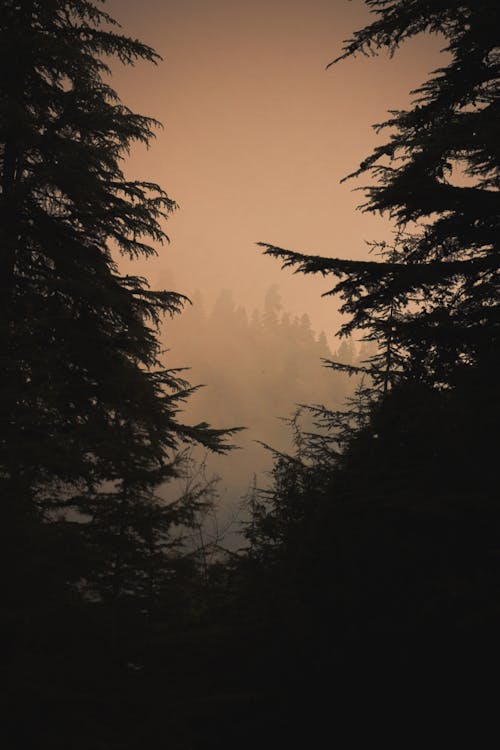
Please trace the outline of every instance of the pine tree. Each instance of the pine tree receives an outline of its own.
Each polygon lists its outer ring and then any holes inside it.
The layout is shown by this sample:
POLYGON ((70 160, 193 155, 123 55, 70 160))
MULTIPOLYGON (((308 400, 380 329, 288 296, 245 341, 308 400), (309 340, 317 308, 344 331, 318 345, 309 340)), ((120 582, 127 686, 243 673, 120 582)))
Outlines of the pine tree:
POLYGON ((390 128, 389 141, 375 150, 351 177, 370 174, 377 182, 367 187, 365 210, 386 213, 396 221, 397 235, 394 247, 384 247, 382 260, 356 261, 313 256, 263 244, 265 252, 300 272, 334 276, 337 282, 326 294, 339 295, 347 318, 339 333, 344 336, 358 331, 377 348, 360 367, 330 361, 330 366, 366 378, 343 412, 329 412, 319 405, 312 410, 324 434, 301 435, 301 464, 276 460, 277 479, 263 519, 269 524, 301 496, 303 538, 310 538, 309 558, 304 557, 302 590, 314 615, 312 633, 325 629, 324 651, 332 666, 376 663, 380 652, 384 667, 402 657, 409 665, 431 665, 459 647, 465 661, 473 659, 471 642, 492 650, 499 616, 493 603, 498 585, 498 566, 493 560, 499 521, 494 435, 500 412, 497 383, 499 368, 499 155, 497 139, 500 7, 491 0, 365 0, 377 20, 354 35, 338 59, 387 48, 392 55, 405 40, 423 31, 443 34, 451 60, 417 90, 411 110, 391 113, 391 118, 376 129, 390 128), (345 653, 338 655, 337 642, 344 643, 345 653), (467 643, 462 645, 459 633, 467 633, 467 643))
POLYGON ((366 0, 378 20, 355 34, 335 63, 348 56, 388 48, 392 55, 405 39, 422 32, 439 32, 445 37, 450 61, 417 90, 412 108, 406 112, 393 112, 390 120, 376 129, 391 128, 390 141, 374 151, 350 177, 370 173, 379 180, 369 188, 364 210, 390 213, 398 225, 395 246, 385 248, 383 261, 356 261, 309 256, 266 245, 264 250, 300 272, 335 276, 339 280, 327 294, 338 294, 348 318, 339 333, 344 336, 359 331, 378 348, 363 368, 353 368, 334 362, 330 366, 369 376, 359 394, 364 404, 358 442, 352 430, 354 413, 350 407, 343 413, 316 412, 320 422, 340 436, 342 445, 350 447, 342 463, 349 462, 354 476, 361 477, 359 446, 391 474, 391 465, 406 466, 405 472, 415 471, 411 494, 432 486, 436 496, 493 497, 492 452, 493 416, 500 408, 495 382, 498 375, 499 296, 498 292, 499 156, 494 124, 498 114, 498 5, 489 1, 428 3, 420 0, 366 0))
MULTIPOLYGON (((30 747, 42 734, 51 746, 127 745, 138 717, 127 723, 124 693, 134 690, 133 704, 149 718, 148 689, 134 687, 128 664, 140 670, 153 648, 148 639, 158 618, 171 621, 189 608, 197 570, 181 549, 180 530, 198 525, 197 514, 210 499, 210 488, 169 500, 163 485, 187 469, 178 453, 183 445, 199 441, 210 450, 225 451, 231 430, 216 430, 205 423, 184 425, 178 412, 193 390, 179 370, 162 365, 157 330, 161 317, 179 312, 187 299, 173 291, 151 291, 146 279, 120 272, 119 253, 133 258, 152 256, 167 239, 164 224, 176 205, 159 185, 125 176, 124 160, 135 143, 149 144, 158 122, 128 110, 109 84, 110 60, 132 65, 137 61, 159 62, 159 56, 148 46, 122 34, 99 0, 0 0, 0 335, 1 339, 0 448, 2 635, 10 647, 5 673, 15 744, 30 747), (74 723, 83 728, 75 740, 74 723)), ((164 655, 172 650, 171 638, 154 645, 164 655)))
POLYGON ((133 258, 156 254, 156 248, 167 240, 163 224, 176 205, 161 188, 150 182, 126 178, 122 163, 134 142, 149 144, 158 122, 128 110, 107 82, 110 70, 106 61, 114 57, 126 65, 141 59, 155 64, 160 58, 150 47, 117 32, 117 23, 96 3, 83 0, 2 0, 0 7, 0 245, 2 381, 0 392, 0 483, 12 546, 19 546, 19 536, 31 538, 31 524, 77 510, 82 520, 93 517, 95 504, 107 504, 114 514, 127 498, 144 498, 176 473, 175 453, 180 442, 198 441, 215 451, 224 451, 226 431, 212 429, 205 423, 189 427, 178 420, 178 410, 192 390, 179 371, 160 366, 156 327, 162 315, 179 313, 186 298, 172 291, 151 291, 145 278, 121 273, 115 258, 119 252, 133 258))
POLYGON ((421 32, 438 32, 445 36, 450 61, 414 92, 415 98, 411 110, 391 112, 391 118, 375 129, 391 128, 390 141, 376 149, 350 177, 370 173, 379 181, 368 188, 364 210, 388 213, 409 236, 385 262, 337 260, 300 254, 265 245, 266 252, 305 273, 331 274, 341 279, 330 292, 343 298, 342 311, 351 315, 342 332, 369 327, 375 316, 389 308, 393 300, 404 313, 391 322, 392 346, 405 348, 409 355, 407 363, 418 377, 436 385, 449 385, 462 367, 482 363, 485 367, 498 366, 499 307, 498 302, 499 153, 496 133, 499 107, 498 92, 498 47, 499 7, 494 0, 444 1, 429 3, 425 0, 367 0, 368 7, 379 16, 372 24, 356 33, 336 62, 346 57, 387 48, 392 55, 403 41, 421 32))
POLYGON ((156 122, 128 111, 105 81, 105 56, 116 55, 126 64, 142 58, 156 63, 158 56, 149 47, 112 31, 114 21, 91 2, 2 2, 2 71, 0 137, 2 185, 1 212, 2 254, 4 370, 2 463, 9 482, 15 476, 31 490, 52 479, 93 484, 155 469, 158 480, 165 470, 164 449, 171 449, 180 437, 203 439, 217 447, 217 433, 181 427, 175 419, 177 403, 188 395, 188 388, 176 372, 156 371, 158 346, 153 327, 163 312, 174 314, 184 303, 181 295, 171 292, 152 292, 143 278, 121 275, 112 257, 112 245, 131 257, 156 253, 153 244, 166 240, 162 223, 175 205, 158 185, 125 179, 121 161, 134 141, 150 142, 156 122))

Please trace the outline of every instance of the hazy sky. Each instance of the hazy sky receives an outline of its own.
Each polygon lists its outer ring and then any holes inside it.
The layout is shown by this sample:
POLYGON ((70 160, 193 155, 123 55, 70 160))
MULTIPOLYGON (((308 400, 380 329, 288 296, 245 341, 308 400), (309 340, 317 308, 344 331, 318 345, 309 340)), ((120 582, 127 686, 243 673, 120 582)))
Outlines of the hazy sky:
POLYGON ((222 288, 232 288, 236 298, 248 307, 260 305, 267 287, 278 281, 286 307, 294 312, 309 312, 314 327, 332 334, 338 321, 333 300, 319 298, 328 285, 320 279, 308 279, 280 271, 277 261, 263 257, 254 244, 261 239, 292 249, 334 256, 361 257, 367 253, 363 240, 380 239, 388 234, 388 221, 355 210, 362 198, 354 182, 339 184, 341 178, 358 166, 377 141, 371 125, 384 119, 388 109, 407 106, 410 91, 439 65, 440 40, 428 36, 409 43, 392 61, 386 56, 345 61, 325 71, 326 64, 340 53, 342 42, 370 19, 362 0, 111 0, 106 7, 122 24, 123 32, 151 44, 163 57, 162 65, 117 69, 112 82, 125 103, 135 110, 158 118, 165 125, 150 150, 136 149, 129 164, 132 175, 159 182, 181 206, 167 227, 172 242, 159 259, 137 267, 154 281, 170 286, 172 274, 177 290, 190 294, 199 288, 209 299, 222 288))

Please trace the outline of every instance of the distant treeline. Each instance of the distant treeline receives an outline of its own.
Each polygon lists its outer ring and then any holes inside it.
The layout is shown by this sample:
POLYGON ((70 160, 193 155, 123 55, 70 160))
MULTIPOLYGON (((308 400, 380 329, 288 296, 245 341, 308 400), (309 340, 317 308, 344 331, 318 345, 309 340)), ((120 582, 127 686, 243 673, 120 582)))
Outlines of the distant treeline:
MULTIPOLYGON (((267 484, 269 480, 264 473, 272 467, 272 456, 256 441, 260 441, 280 451, 291 451, 293 436, 288 420, 301 405, 313 403, 332 409, 340 408, 348 394, 352 394, 359 380, 358 376, 332 370, 325 365, 326 361, 337 360, 355 366, 368 357, 373 348, 366 344, 356 346, 350 338, 339 342, 338 350, 331 350, 324 332, 313 332, 308 314, 293 317, 284 310, 278 288, 274 285, 267 291, 261 308, 248 313, 244 307, 237 304, 231 291, 223 290, 210 308, 205 304, 203 294, 196 291, 191 306, 187 306, 181 315, 165 324, 162 336, 166 362, 189 363, 188 377, 192 384, 205 384, 186 404, 186 414, 193 423, 205 419, 222 427, 240 425, 246 428, 235 440, 241 449, 226 457, 207 456, 208 468, 222 477, 219 487, 225 503, 236 504, 246 492, 257 474, 257 484, 267 484)), ((303 411, 301 422, 303 426, 312 425, 311 416, 303 411)))

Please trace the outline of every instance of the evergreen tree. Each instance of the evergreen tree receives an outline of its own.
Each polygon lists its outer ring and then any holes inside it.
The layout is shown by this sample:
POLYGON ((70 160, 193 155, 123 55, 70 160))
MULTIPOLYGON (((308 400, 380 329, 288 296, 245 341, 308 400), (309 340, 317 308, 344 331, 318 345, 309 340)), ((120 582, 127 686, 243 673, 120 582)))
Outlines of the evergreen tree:
POLYGON ((498 294, 499 160, 497 132, 498 111, 498 47, 499 7, 493 0, 427 2, 423 0, 367 0, 367 5, 379 18, 353 36, 338 59, 387 47, 392 55, 404 40, 424 31, 438 32, 445 36, 451 61, 417 89, 411 110, 393 112, 390 119, 375 129, 391 128, 390 141, 376 149, 351 177, 371 172, 379 181, 367 189, 366 211, 388 212, 409 235, 384 262, 337 260, 304 255, 265 245, 266 252, 305 273, 331 274, 341 279, 329 293, 342 295, 344 312, 352 316, 342 329, 343 333, 372 326, 374 318, 384 314, 395 302, 404 313, 390 320, 392 346, 408 351, 407 364, 416 376, 438 385, 450 384, 462 367, 475 364, 497 367, 499 315, 498 294))
MULTIPOLYGON (((149 144, 158 123, 126 108, 108 82, 112 57, 125 64, 160 59, 150 47, 124 35, 98 0, 0 0, 0 322, 2 378, 0 393, 0 493, 2 497, 2 637, 11 647, 5 675, 14 735, 11 745, 29 747, 42 735, 51 746, 122 746, 130 741, 122 696, 133 688, 137 707, 147 715, 146 698, 132 684, 126 663, 146 654, 145 632, 154 620, 172 618, 191 597, 181 586, 197 573, 182 548, 181 528, 198 525, 198 516, 212 496, 209 486, 168 501, 162 485, 187 469, 178 452, 181 444, 199 442, 212 451, 225 451, 231 430, 215 430, 203 422, 192 426, 181 423, 178 411, 193 390, 178 371, 161 365, 157 326, 162 317, 180 312, 186 298, 172 291, 152 291, 145 279, 119 271, 118 253, 134 258, 151 256, 167 240, 164 223, 176 205, 158 185, 125 176, 123 162, 134 143, 149 144)), ((171 649, 169 638, 162 638, 163 653, 171 649)))
POLYGON ((112 255, 115 249, 131 257, 151 255, 166 238, 163 223, 175 204, 158 185, 125 178, 121 162, 134 142, 149 143, 157 123, 126 108, 105 80, 109 70, 105 61, 110 55, 129 65, 139 59, 155 63, 159 58, 150 47, 116 32, 116 23, 95 3, 76 0, 2 0, 0 22, 2 82, 0 86, 0 206, 2 313, 0 324, 3 344, 0 461, 3 494, 17 507, 48 508, 53 500, 68 502, 73 493, 94 492, 105 480, 129 493, 131 485, 154 486, 172 474, 172 465, 167 456, 180 440, 200 440, 216 450, 221 449, 221 433, 204 427, 192 428, 181 425, 175 415, 190 389, 177 372, 159 368, 155 327, 162 313, 177 313, 185 299, 174 292, 151 292, 145 279, 121 274, 112 255))
MULTIPOLYGON (((37 649, 54 661, 73 651, 67 636, 58 636, 58 628, 82 634, 73 674, 83 674, 87 648, 90 666, 100 655, 92 647, 92 632, 99 633, 100 642, 118 645, 117 635, 143 639, 145 616, 149 623, 176 589, 179 603, 182 560, 178 528, 196 523, 196 513, 209 498, 184 496, 174 503, 162 499, 161 486, 187 469, 179 457, 180 445, 197 442, 218 453, 227 450, 226 438, 234 431, 213 429, 205 422, 189 426, 178 419, 180 407, 193 391, 178 369, 164 367, 156 329, 162 316, 180 312, 186 298, 172 291, 152 291, 144 278, 121 273, 116 258, 119 252, 133 258, 152 255, 167 239, 163 224, 176 205, 158 185, 125 177, 122 163, 134 142, 150 143, 157 122, 127 109, 107 82, 109 57, 131 65, 137 60, 159 61, 152 48, 117 32, 117 24, 95 3, 78 0, 2 0, 0 7, 0 255, 2 371, 0 394, 0 492, 3 500, 2 539, 3 616, 26 654, 37 649), (86 611, 77 619, 78 606, 86 611)), ((45 686, 35 680, 33 689, 41 695, 45 686)), ((118 657, 127 660, 125 643, 118 657)))
POLYGON ((331 666, 405 663, 437 666, 448 657, 450 666, 458 643, 465 663, 474 659, 472 644, 480 642, 493 653, 498 616, 494 603, 499 573, 493 556, 500 524, 494 441, 500 410, 497 384, 499 368, 499 156, 497 140, 500 6, 490 0, 365 0, 378 18, 348 41, 341 58, 388 48, 392 55, 403 41, 423 31, 443 34, 451 60, 417 90, 411 110, 391 113, 391 118, 376 129, 390 128, 390 140, 364 161, 352 177, 369 173, 378 180, 367 189, 366 211, 387 212, 398 224, 395 246, 378 246, 383 259, 358 261, 311 256, 264 244, 265 252, 298 271, 336 277, 336 283, 326 294, 339 295, 347 318, 339 333, 344 336, 360 330, 366 343, 377 347, 362 364, 327 362, 333 368, 365 378, 342 412, 311 407, 320 428, 315 434, 299 434, 299 455, 276 458, 274 487, 255 518, 263 549, 273 548, 274 525, 281 529, 278 560, 287 556, 287 521, 300 499, 302 537, 309 540, 296 592, 314 623, 310 632, 324 632, 324 663, 331 666))
MULTIPOLYGON (((495 497, 492 469, 492 414, 498 414, 499 402, 495 382, 498 372, 499 274, 498 249, 499 199, 498 147, 494 126, 498 113, 498 5, 489 1, 428 3, 420 0, 366 0, 378 19, 349 40, 340 58, 388 47, 392 55, 404 40, 421 32, 438 32, 445 36, 451 60, 418 89, 412 108, 406 112, 393 112, 390 120, 377 128, 391 127, 390 141, 373 152, 354 175, 373 173, 379 182, 369 188, 365 210, 387 212, 399 223, 394 247, 382 247, 383 261, 355 261, 315 257, 267 246, 265 251, 301 272, 337 276, 337 283, 327 294, 339 294, 348 317, 339 334, 344 336, 358 329, 377 349, 362 367, 336 362, 326 363, 338 370, 365 375, 364 382, 344 413, 317 409, 316 416, 348 449, 341 464, 350 464, 355 483, 364 475, 355 463, 368 458, 367 451, 391 474, 393 466, 405 466, 407 484, 413 470, 412 492, 431 491, 437 496, 458 494, 469 501, 495 497)), ((401 498, 401 490, 393 488, 395 498, 401 498)), ((368 480, 363 491, 371 494, 368 480)))

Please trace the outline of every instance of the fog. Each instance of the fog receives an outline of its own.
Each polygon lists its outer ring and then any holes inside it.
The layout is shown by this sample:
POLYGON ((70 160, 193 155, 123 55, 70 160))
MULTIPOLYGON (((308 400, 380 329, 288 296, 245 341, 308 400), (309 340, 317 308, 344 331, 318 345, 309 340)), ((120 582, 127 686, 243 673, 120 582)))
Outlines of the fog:
POLYGON ((196 305, 177 321, 166 321, 161 336, 169 350, 165 364, 191 366, 190 381, 208 385, 188 403, 186 419, 207 420, 217 426, 244 425, 249 429, 236 440, 242 449, 225 458, 210 458, 209 469, 222 474, 221 493, 234 504, 256 473, 261 477, 272 462, 256 439, 286 450, 290 432, 279 418, 289 416, 299 401, 337 403, 346 389, 321 367, 320 356, 330 356, 341 344, 335 337, 340 321, 335 299, 320 297, 329 288, 325 279, 297 276, 280 270, 278 262, 263 256, 255 242, 266 241, 294 250, 362 259, 369 252, 365 241, 385 239, 390 230, 387 220, 355 210, 363 198, 355 181, 339 184, 371 150, 379 138, 371 126, 386 119, 387 110, 408 106, 410 92, 439 64, 440 39, 429 35, 406 44, 396 58, 350 59, 325 70, 326 65, 341 53, 342 42, 370 18, 361 0, 261 0, 234 3, 227 0, 113 0, 106 5, 128 34, 152 45, 164 58, 158 66, 140 65, 134 69, 114 66, 112 82, 125 104, 137 111, 157 118, 163 125, 150 149, 135 148, 125 168, 131 176, 158 182, 180 206, 168 223, 170 245, 159 249, 158 258, 132 263, 122 260, 123 269, 147 276, 154 288, 173 288, 191 297, 196 305), (302 361, 299 341, 285 336, 281 346, 273 345, 268 368, 262 360, 273 335, 261 328, 266 296, 274 284, 281 302, 276 327, 285 313, 291 322, 308 315, 309 362, 302 361), (219 314, 224 298, 228 311, 219 314))
POLYGON ((193 424, 208 420, 211 424, 226 428, 246 426, 234 439, 237 448, 226 455, 206 455, 202 449, 192 450, 192 457, 204 466, 207 477, 218 475, 218 517, 223 526, 230 525, 231 537, 235 537, 245 516, 245 500, 254 486, 267 486, 273 458, 272 450, 287 452, 293 450, 293 432, 289 419, 296 417, 305 428, 311 424, 310 414, 302 408, 304 404, 323 404, 331 409, 341 408, 346 396, 352 392, 356 378, 325 368, 323 360, 335 360, 353 364, 367 355, 367 346, 356 347, 352 341, 344 341, 332 352, 324 332, 314 333, 308 315, 294 316, 284 309, 278 287, 274 284, 268 290, 259 306, 250 311, 237 304, 231 290, 223 290, 212 306, 207 306, 201 292, 195 293, 192 306, 172 322, 165 325, 162 332, 162 342, 166 348, 164 359, 169 366, 181 366, 188 361, 191 367, 186 375, 193 385, 203 384, 188 400, 183 418, 193 424))

